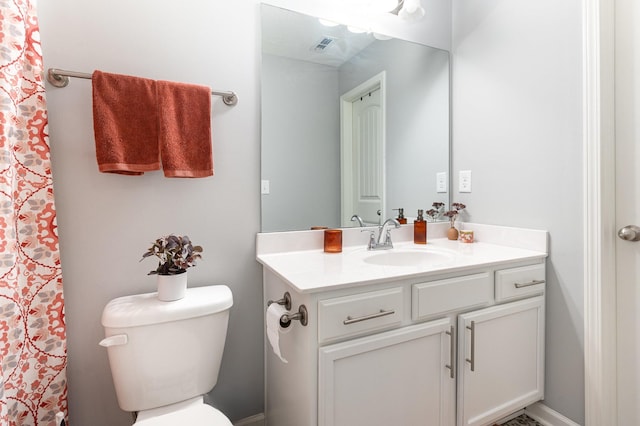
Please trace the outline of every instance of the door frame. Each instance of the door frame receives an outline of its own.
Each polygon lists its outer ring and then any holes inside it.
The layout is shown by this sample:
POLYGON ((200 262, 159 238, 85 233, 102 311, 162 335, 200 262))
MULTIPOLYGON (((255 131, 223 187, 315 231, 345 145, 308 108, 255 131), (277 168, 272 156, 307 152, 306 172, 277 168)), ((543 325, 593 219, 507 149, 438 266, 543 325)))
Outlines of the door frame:
POLYGON ((615 107, 614 66, 615 0, 583 0, 583 169, 584 213, 583 217, 584 235, 584 267, 585 287, 584 291, 585 397, 585 412, 586 426, 594 426, 606 424, 617 425, 617 365, 615 222, 615 107))
POLYGON ((382 199, 381 218, 386 218, 386 98, 386 71, 383 71, 360 84, 340 97, 340 108, 341 134, 340 136, 341 156, 341 224, 344 228, 350 226, 350 219, 353 213, 353 195, 352 190, 353 186, 352 177, 352 173, 346 173, 351 170, 351 165, 353 161, 352 149, 353 145, 352 139, 352 120, 353 116, 352 105, 353 101, 359 98, 364 94, 379 87, 380 91, 381 125, 381 141, 383 154, 382 175, 382 199))

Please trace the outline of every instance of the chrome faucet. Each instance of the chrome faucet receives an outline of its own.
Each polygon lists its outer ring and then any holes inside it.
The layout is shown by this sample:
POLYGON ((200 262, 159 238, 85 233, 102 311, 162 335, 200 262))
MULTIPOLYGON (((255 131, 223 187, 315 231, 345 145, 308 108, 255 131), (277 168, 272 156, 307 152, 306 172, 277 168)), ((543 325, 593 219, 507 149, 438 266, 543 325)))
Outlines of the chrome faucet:
POLYGON ((379 227, 379 233, 377 241, 375 237, 374 231, 370 231, 370 237, 367 249, 370 250, 381 250, 394 248, 391 239, 391 224, 396 228, 400 228, 400 223, 395 219, 390 218, 385 221, 382 226, 379 227))
POLYGON ((359 227, 364 227, 364 224, 361 218, 361 217, 356 214, 354 214, 350 219, 352 222, 357 221, 359 225, 359 227))

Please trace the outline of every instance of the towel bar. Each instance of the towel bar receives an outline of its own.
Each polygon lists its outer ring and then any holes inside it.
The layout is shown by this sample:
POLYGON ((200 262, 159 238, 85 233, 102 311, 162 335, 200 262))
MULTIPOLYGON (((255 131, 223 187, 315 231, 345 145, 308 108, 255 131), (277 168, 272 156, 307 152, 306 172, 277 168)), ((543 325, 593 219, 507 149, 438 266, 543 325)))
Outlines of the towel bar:
MULTIPOLYGON (((66 87, 69 83, 69 77, 88 79, 92 78, 92 74, 73 71, 64 70, 53 68, 49 68, 47 74, 47 79, 53 86, 61 88, 66 87)), ((237 104, 238 100, 237 95, 233 92, 227 92, 215 91, 211 90, 212 95, 221 96, 225 105, 233 106, 237 104)))

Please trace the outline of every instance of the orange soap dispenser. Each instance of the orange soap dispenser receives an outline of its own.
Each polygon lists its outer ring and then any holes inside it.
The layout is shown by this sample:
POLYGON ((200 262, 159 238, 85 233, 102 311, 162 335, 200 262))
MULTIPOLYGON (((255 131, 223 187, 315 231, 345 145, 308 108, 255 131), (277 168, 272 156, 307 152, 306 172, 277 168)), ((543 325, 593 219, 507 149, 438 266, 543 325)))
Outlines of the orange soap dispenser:
POLYGON ((427 244, 427 223, 423 217, 423 210, 419 208, 416 220, 414 222, 414 244, 427 244))
POLYGON ((402 208, 394 209, 394 210, 398 210, 398 217, 395 219, 401 224, 407 224, 407 220, 405 216, 404 215, 404 209, 402 208))

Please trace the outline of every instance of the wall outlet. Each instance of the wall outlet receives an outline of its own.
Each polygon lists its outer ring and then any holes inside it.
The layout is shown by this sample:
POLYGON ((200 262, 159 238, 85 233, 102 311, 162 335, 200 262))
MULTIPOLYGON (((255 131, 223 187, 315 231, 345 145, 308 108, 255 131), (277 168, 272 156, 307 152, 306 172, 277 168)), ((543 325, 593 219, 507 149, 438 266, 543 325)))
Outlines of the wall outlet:
POLYGON ((440 172, 436 174, 436 192, 439 193, 446 193, 447 191, 447 173, 445 172, 440 172))
POLYGON ((471 171, 459 171, 459 192, 462 193, 470 193, 471 191, 471 171))
POLYGON ((266 195, 270 193, 270 181, 268 180, 261 180, 261 193, 262 195, 266 195))

